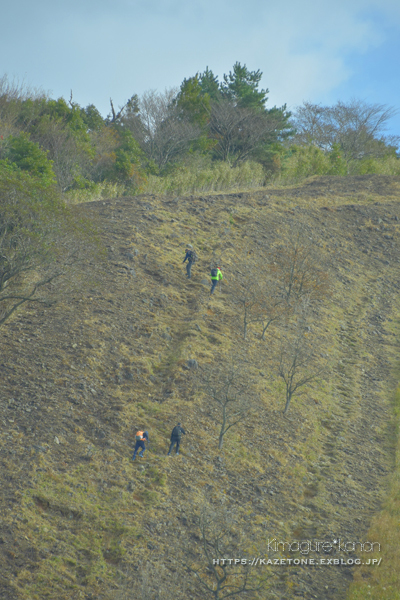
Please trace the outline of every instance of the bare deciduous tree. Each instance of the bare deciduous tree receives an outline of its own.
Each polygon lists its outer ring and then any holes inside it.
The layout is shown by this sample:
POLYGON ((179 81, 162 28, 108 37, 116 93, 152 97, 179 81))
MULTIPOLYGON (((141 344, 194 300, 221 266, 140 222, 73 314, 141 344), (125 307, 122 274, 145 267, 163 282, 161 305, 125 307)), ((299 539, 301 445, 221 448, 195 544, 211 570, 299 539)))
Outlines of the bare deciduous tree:
POLYGON ((112 98, 110 98, 111 116, 110 114, 108 118, 109 120, 109 124, 114 124, 119 123, 119 122, 123 116, 128 103, 125 104, 116 111, 114 105, 112 98))
POLYGON ((400 140, 398 136, 385 136, 388 121, 398 112, 394 108, 379 104, 370 104, 361 100, 353 99, 347 103, 339 101, 333 106, 322 106, 306 102, 294 112, 293 121, 296 131, 294 141, 300 144, 314 144, 324 150, 331 150, 335 144, 339 145, 346 160, 355 160, 370 156, 381 156, 388 153, 391 147, 398 146, 400 140))
POLYGON ((235 298, 235 302, 240 306, 240 314, 242 318, 243 333, 243 337, 246 341, 247 336, 248 326, 252 323, 256 323, 260 322, 262 312, 264 296, 263 291, 257 279, 254 279, 251 273, 248 273, 245 281, 239 283, 235 298))
POLYGON ((328 265, 321 263, 320 254, 313 238, 301 223, 295 223, 291 231, 288 242, 284 244, 280 244, 274 248, 269 266, 271 272, 276 277, 281 288, 281 294, 286 303, 296 305, 305 297, 314 299, 323 297, 327 294, 329 287, 328 265))
POLYGON ((270 325, 279 321, 288 313, 288 304, 285 299, 280 288, 280 283, 277 278, 273 278, 266 272, 264 272, 259 269, 255 273, 249 264, 245 264, 240 270, 245 273, 239 282, 235 301, 240 307, 240 313, 242 320, 244 340, 246 339, 248 326, 253 323, 261 324, 261 339, 265 340, 265 334, 270 325))
POLYGON ((260 316, 260 321, 262 328, 261 340, 265 340, 265 334, 272 323, 276 324, 279 322, 290 313, 290 309, 287 304, 283 299, 277 288, 276 281, 268 282, 267 283, 260 316))
POLYGON ((27 100, 38 100, 46 97, 45 93, 38 89, 30 88, 22 82, 15 80, 10 80, 7 75, 3 75, 0 79, 0 136, 3 136, 4 141, 0 140, 0 159, 2 159, 2 148, 5 144, 8 136, 17 134, 21 129, 21 125, 17 123, 21 112, 22 103, 27 100))
POLYGON ((182 116, 181 112, 175 101, 179 90, 173 88, 161 94, 153 90, 145 92, 142 97, 137 100, 137 111, 127 115, 123 120, 124 124, 132 133, 149 159, 154 161, 160 170, 187 150, 192 142, 199 136, 200 130, 198 126, 190 122, 182 116))
POLYGON ((93 240, 84 235, 84 225, 75 220, 59 199, 53 189, 44 187, 39 183, 33 182, 22 175, 15 173, 0 179, 0 326, 20 307, 29 302, 50 303, 47 286, 67 273, 70 279, 78 262, 90 253, 94 245, 93 240))
POLYGON ((222 448, 224 436, 231 428, 236 426, 249 416, 253 402, 250 389, 248 377, 243 367, 240 363, 236 364, 234 360, 230 360, 224 368, 217 368, 199 369, 200 383, 207 396, 211 400, 213 408, 216 408, 219 414, 218 422, 219 426, 218 449, 222 448))
POLYGON ((263 144, 274 141, 281 124, 282 120, 267 113, 255 111, 249 108, 241 108, 232 100, 222 100, 212 104, 210 113, 209 126, 210 137, 216 142, 214 150, 220 159, 231 162, 234 167, 239 163, 250 158, 251 154, 263 144))
POLYGON ((259 268, 255 271, 251 263, 245 262, 237 266, 238 278, 234 300, 240 308, 238 314, 241 320, 241 324, 244 340, 247 336, 248 329, 251 324, 261 326, 261 339, 265 339, 266 332, 270 326, 290 317, 300 306, 304 299, 315 301, 324 298, 329 290, 329 272, 327 264, 321 261, 321 257, 312 232, 307 229, 304 224, 297 222, 292 225, 288 239, 278 245, 271 251, 265 250, 265 254, 268 258, 266 266, 259 268))
POLYGON ((86 169, 89 164, 89 156, 79 148, 79 145, 74 138, 71 131, 65 128, 64 124, 60 123, 55 120, 43 118, 31 137, 31 139, 39 144, 41 148, 48 152, 48 158, 53 162, 52 166, 60 189, 63 193, 70 187, 76 176, 86 169))
POLYGON ((209 504, 205 503, 197 520, 197 526, 200 534, 197 553, 191 548, 190 554, 196 556, 189 565, 189 569, 196 579, 200 587, 207 596, 219 600, 235 597, 258 598, 258 593, 266 588, 267 580, 265 576, 258 576, 250 564, 241 564, 237 551, 245 552, 249 545, 245 535, 244 527, 235 523, 235 517, 229 510, 222 508, 215 510, 209 504))
POLYGON ((281 340, 281 347, 277 359, 277 374, 284 380, 286 401, 283 413, 286 414, 289 408, 291 400, 295 394, 300 395, 303 391, 299 392, 300 389, 310 383, 325 371, 325 365, 319 361, 319 365, 316 364, 315 358, 315 340, 313 344, 310 338, 309 333, 311 329, 308 324, 309 304, 308 299, 304 299, 297 313, 297 320, 293 327, 288 327, 281 340))

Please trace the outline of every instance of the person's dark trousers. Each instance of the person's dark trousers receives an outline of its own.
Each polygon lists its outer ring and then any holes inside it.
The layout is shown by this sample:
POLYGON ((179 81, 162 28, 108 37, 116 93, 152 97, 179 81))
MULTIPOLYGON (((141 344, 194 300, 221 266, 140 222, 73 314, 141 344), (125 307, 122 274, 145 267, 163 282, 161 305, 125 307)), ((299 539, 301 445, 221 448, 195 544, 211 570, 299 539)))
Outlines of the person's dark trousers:
POLYGON ((186 268, 187 273, 187 277, 190 278, 191 278, 191 270, 193 262, 189 261, 188 262, 186 268))
POLYGON ((178 438, 173 438, 171 441, 170 447, 168 453, 168 455, 170 455, 175 444, 176 444, 176 453, 179 453, 180 441, 180 439, 178 438))
POLYGON ((210 294, 214 294, 213 293, 218 282, 217 278, 212 280, 212 285, 211 289, 210 294))
POLYGON ((132 459, 133 460, 135 460, 137 452, 138 452, 139 448, 143 449, 140 451, 139 456, 143 456, 143 454, 145 450, 145 444, 143 440, 138 440, 135 445, 134 452, 132 459))

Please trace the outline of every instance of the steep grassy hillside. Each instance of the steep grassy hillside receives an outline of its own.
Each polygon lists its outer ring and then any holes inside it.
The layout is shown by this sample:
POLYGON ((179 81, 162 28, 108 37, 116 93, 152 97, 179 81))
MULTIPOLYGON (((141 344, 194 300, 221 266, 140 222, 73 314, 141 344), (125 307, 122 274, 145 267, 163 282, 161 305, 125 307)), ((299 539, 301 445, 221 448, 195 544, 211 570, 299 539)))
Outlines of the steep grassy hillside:
MULTIPOLYGON (((0 460, 0 597, 8 600, 105 599, 156 598, 207 598, 189 567, 201 566, 201 536, 197 520, 203 507, 230 512, 232 558, 260 556, 264 558, 301 557, 298 553, 273 552, 267 540, 343 540, 362 543, 388 491, 388 476, 394 467, 395 425, 393 401, 397 385, 400 271, 400 178, 369 176, 354 178, 319 178, 299 187, 238 194, 171 198, 142 195, 75 207, 97 222, 108 254, 92 266, 88 291, 59 299, 57 304, 46 309, 35 306, 15 316, 1 331, 0 460), (276 368, 280 346, 296 316, 289 316, 271 324, 262 340, 260 323, 251 323, 244 340, 240 297, 265 270, 271 275, 300 229, 310 248, 321 289, 317 285, 306 336, 313 349, 314 369, 325 368, 293 401, 284 416, 285 390, 276 368), (232 360, 242 365, 252 404, 248 414, 225 434, 222 450, 218 451, 219 413, 199 383, 199 373, 210 368, 224 372, 232 360), (134 434, 139 428, 149 430, 151 445, 144 458, 131 462, 134 434), (167 457, 170 431, 179 420, 186 431, 180 456, 167 457), (209 266, 214 260, 221 263, 225 280, 209 298, 209 266), (186 243, 193 244, 200 258, 187 281, 183 261, 186 243)), ((301 565, 261 566, 254 571, 255 578, 267 577, 267 588, 248 597, 289 599, 297 597, 344 600, 355 566, 301 565)))

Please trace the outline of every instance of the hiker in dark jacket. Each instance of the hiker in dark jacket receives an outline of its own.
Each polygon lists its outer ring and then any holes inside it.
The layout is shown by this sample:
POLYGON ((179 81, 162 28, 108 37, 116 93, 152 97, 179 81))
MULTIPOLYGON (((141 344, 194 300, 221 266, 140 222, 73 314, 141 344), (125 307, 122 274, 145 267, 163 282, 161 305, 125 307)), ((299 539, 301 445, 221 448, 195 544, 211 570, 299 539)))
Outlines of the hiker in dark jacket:
POLYGON ((136 434, 135 438, 136 442, 133 455, 132 460, 135 460, 138 451, 140 447, 141 451, 140 450, 139 455, 142 459, 146 448, 145 447, 145 441, 149 442, 149 438, 148 433, 147 431, 138 431, 136 434))
POLYGON ((188 263, 186 267, 187 277, 187 278, 191 278, 191 270, 192 266, 196 259, 196 254, 193 249, 193 246, 189 244, 185 250, 186 254, 183 262, 184 264, 187 259, 188 263))
POLYGON ((179 453, 180 442, 182 434, 185 435, 185 430, 181 427, 181 423, 178 423, 173 429, 172 431, 170 441, 171 439, 170 448, 169 446, 168 456, 170 455, 175 444, 176 444, 176 455, 180 454, 179 453))

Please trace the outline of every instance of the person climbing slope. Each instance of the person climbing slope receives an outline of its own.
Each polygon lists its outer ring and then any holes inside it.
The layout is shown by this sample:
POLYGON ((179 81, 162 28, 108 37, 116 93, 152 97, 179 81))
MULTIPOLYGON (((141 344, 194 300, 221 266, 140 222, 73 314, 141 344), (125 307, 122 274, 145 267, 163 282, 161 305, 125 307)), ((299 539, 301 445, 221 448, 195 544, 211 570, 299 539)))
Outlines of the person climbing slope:
POLYGON ((148 433, 147 431, 143 431, 145 432, 139 430, 136 434, 135 439, 136 441, 133 455, 132 460, 135 460, 138 451, 140 447, 141 451, 140 450, 139 455, 142 459, 146 448, 145 445, 145 441, 149 442, 149 438, 148 433))
POLYGON ((188 263, 186 267, 187 277, 187 278, 191 278, 191 271, 192 265, 196 262, 197 258, 196 252, 193 250, 193 246, 189 244, 188 244, 185 251, 186 253, 183 263, 188 259, 188 263))
POLYGON ((178 423, 173 429, 171 435, 170 441, 171 441, 168 453, 168 457, 170 455, 175 444, 176 444, 176 455, 179 455, 179 452, 180 442, 182 434, 185 435, 185 430, 181 427, 181 423, 178 423))
POLYGON ((221 271, 219 267, 216 267, 211 269, 211 281, 212 287, 211 285, 210 295, 212 295, 218 282, 222 280, 223 276, 221 271))

